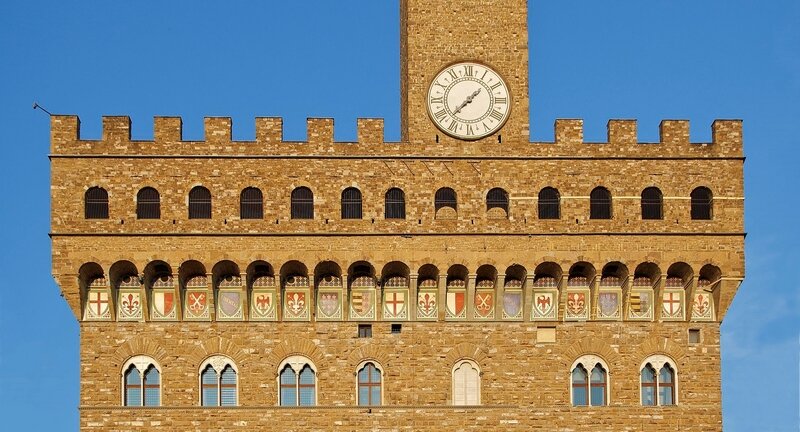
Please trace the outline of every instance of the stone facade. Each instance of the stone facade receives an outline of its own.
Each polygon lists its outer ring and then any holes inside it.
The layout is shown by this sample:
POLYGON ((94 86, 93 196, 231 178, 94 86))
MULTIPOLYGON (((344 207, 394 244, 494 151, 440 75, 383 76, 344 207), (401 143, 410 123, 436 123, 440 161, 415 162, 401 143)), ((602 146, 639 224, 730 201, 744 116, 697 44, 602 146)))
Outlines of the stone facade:
POLYGON ((255 142, 233 140, 229 118, 207 118, 205 141, 182 141, 181 118, 156 117, 153 141, 132 140, 128 117, 104 117, 102 139, 84 139, 76 116, 53 116, 51 129, 53 275, 81 326, 81 430, 250 430, 270 427, 280 430, 674 430, 721 431, 720 325, 744 275, 742 122, 718 119, 712 126, 712 143, 691 143, 688 121, 665 120, 658 143, 639 143, 634 120, 610 120, 607 143, 584 143, 581 120, 557 120, 552 142, 528 142, 526 0, 402 0, 401 5, 402 143, 385 142, 381 119, 359 119, 357 143, 334 142, 332 119, 308 119, 308 142, 283 142, 280 118, 257 118, 255 142), (428 82, 445 64, 472 59, 492 65, 503 75, 514 95, 511 117, 499 133, 477 141, 459 141, 438 131, 424 109, 428 82), (237 367, 237 407, 200 407, 200 366, 212 355, 226 355, 237 367), (151 357, 161 370, 160 407, 123 407, 123 365, 139 355, 151 357), (291 356, 304 356, 316 366, 316 406, 279 407, 279 365, 291 356), (607 406, 572 406, 572 364, 585 354, 599 357, 608 367, 607 406), (639 373, 650 355, 666 355, 676 367, 675 406, 641 406, 639 373), (480 406, 453 406, 452 367, 466 358, 480 367, 480 406), (357 367, 369 360, 383 368, 381 406, 357 406, 357 367), (188 218, 188 192, 197 185, 209 189, 212 198, 210 219, 188 218), (160 193, 160 219, 137 219, 137 192, 148 186, 160 193), (600 185, 612 192, 612 219, 590 219, 590 192, 600 185), (108 218, 84 218, 85 192, 95 186, 108 194, 108 218), (240 192, 254 186, 263 192, 263 218, 240 218, 240 192), (691 219, 691 192, 705 186, 713 192, 713 217, 709 220, 691 219), (291 192, 301 186, 313 191, 313 218, 291 219, 291 192), (663 195, 662 219, 643 220, 640 195, 646 187, 658 187, 663 195), (538 193, 547 186, 560 192, 560 218, 540 219, 538 193), (358 187, 363 199, 362 219, 341 219, 342 191, 358 187), (405 219, 385 218, 385 193, 392 187, 405 192, 405 219), (374 291, 376 312, 368 319, 354 311, 355 292, 374 291), (445 186, 457 192, 458 208, 435 212, 434 193, 445 186), (487 209, 487 191, 499 187, 508 193, 508 210, 487 209), (464 314, 448 315, 449 293, 463 292, 464 314), (334 293, 339 311, 321 315, 320 293, 334 293), (404 300, 406 310, 387 320, 389 294, 404 300), (418 293, 430 294, 439 306, 428 316, 418 304, 418 293), (202 313, 188 315, 192 293, 207 295, 202 313), (260 315, 254 310, 261 293, 269 294, 273 312, 260 315), (451 17, 481 8, 466 28, 451 17), (538 302, 554 302, 552 315, 534 313, 538 302), (372 324, 372 338, 359 338, 359 324, 372 324), (289 303, 288 293, 302 293, 302 310, 289 303), (503 302, 519 293, 521 311, 503 302), (171 314, 157 314, 166 299, 174 306, 171 314), (576 293, 587 307, 575 310, 576 293), (649 298, 647 314, 641 311, 642 298, 649 298), (222 310, 225 300, 240 309, 222 310))

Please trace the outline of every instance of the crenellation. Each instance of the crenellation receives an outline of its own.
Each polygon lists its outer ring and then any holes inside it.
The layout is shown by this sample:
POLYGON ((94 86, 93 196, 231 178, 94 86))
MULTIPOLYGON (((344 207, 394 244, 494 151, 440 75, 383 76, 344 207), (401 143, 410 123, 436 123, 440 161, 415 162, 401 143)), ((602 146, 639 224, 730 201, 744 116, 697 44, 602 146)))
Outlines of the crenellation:
POLYGON ((154 119, 154 139, 155 143, 174 144, 180 143, 183 139, 183 125, 181 117, 156 116, 154 119))
POLYGON ((731 155, 743 155, 743 124, 742 120, 727 120, 717 119, 712 124, 712 143, 721 148, 720 152, 731 155))
POLYGON ((357 141, 359 144, 370 145, 376 145, 384 143, 384 120, 377 118, 359 118, 357 121, 357 141))
POLYGON ((50 117, 51 129, 51 139, 50 152, 54 154, 59 152, 62 147, 76 142, 80 140, 80 121, 78 116, 74 115, 54 115, 50 117))
POLYGON ((334 120, 331 118, 307 118, 307 143, 316 146, 323 146, 332 144, 334 141, 334 120))
POLYGON ((106 143, 106 145, 111 144, 115 147, 131 142, 131 119, 127 116, 103 116, 102 121, 102 141, 106 143))
POLYGON ((208 143, 225 143, 230 144, 232 140, 232 121, 230 117, 204 117, 204 126, 205 138, 208 143))
POLYGON ((256 141, 259 143, 265 143, 270 144, 275 143, 279 143, 283 141, 283 119, 279 117, 258 117, 255 119, 256 141))
POLYGON ((690 145, 690 122, 687 120, 662 120, 659 127, 660 144, 669 145, 674 145, 680 147, 690 145))
POLYGON ((611 151, 613 151, 620 147, 633 146, 637 145, 638 141, 637 120, 625 119, 613 119, 608 121, 607 128, 608 143, 614 145, 611 151))
POLYGON ((555 122, 555 143, 559 144, 572 146, 575 145, 583 144, 584 140, 583 119, 557 119, 555 122))

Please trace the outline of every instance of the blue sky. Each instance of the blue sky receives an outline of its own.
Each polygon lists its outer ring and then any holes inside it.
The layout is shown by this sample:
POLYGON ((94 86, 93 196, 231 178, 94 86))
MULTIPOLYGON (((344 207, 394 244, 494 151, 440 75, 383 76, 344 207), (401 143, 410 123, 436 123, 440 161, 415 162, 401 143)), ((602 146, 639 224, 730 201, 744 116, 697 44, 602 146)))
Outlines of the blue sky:
MULTIPOLYGON (((78 378, 78 327, 50 276, 48 118, 30 106, 36 100, 52 112, 81 115, 84 137, 99 138, 102 114, 131 115, 134 138, 151 138, 153 115, 182 115, 185 139, 202 139, 203 116, 225 115, 234 118, 234 139, 253 139, 255 116, 283 116, 287 139, 304 139, 306 116, 335 117, 337 140, 355 139, 356 117, 384 117, 387 139, 399 139, 398 0, 323 0, 214 2, 141 0, 136 2, 30 0, 0 2, 0 139, 5 162, 0 179, 3 196, 11 197, 0 207, 2 281, 0 285, 0 411, 9 430, 77 430, 78 378)), ((586 140, 603 140, 608 118, 638 118, 641 141, 657 141, 659 120, 669 118, 691 119, 693 141, 710 141, 710 123, 716 118, 741 118, 745 120, 747 277, 723 325, 723 407, 725 431, 798 431, 800 291, 794 271, 797 259, 799 200, 789 194, 799 183, 797 130, 800 117, 800 3, 796 0, 530 0, 530 23, 532 139, 550 141, 555 118, 585 118, 586 140)))

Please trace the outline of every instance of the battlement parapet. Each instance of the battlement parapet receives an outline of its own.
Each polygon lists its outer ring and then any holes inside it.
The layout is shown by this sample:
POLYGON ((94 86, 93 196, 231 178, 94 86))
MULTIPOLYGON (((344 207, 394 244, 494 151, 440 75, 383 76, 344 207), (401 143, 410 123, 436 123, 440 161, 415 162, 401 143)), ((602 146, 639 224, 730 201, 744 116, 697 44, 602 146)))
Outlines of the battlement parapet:
POLYGON ((338 142, 334 140, 334 120, 330 118, 307 118, 307 141, 283 141, 283 122, 281 118, 261 117, 255 119, 255 141, 236 141, 232 135, 232 119, 228 117, 206 117, 204 121, 205 141, 184 141, 181 117, 154 117, 154 139, 150 141, 133 140, 131 136, 131 119, 126 116, 103 116, 101 140, 89 140, 81 138, 80 121, 77 116, 54 115, 51 119, 51 154, 56 155, 108 155, 131 156, 139 155, 192 156, 363 156, 378 157, 382 156, 481 157, 548 157, 695 158, 699 157, 722 158, 737 158, 743 155, 742 120, 715 120, 712 125, 712 141, 708 143, 692 143, 690 139, 690 124, 688 120, 663 120, 659 127, 659 143, 643 143, 638 141, 638 125, 636 120, 613 119, 608 122, 606 143, 585 142, 582 119, 560 119, 555 121, 553 142, 524 142, 501 138, 502 134, 471 142, 458 141, 443 134, 432 136, 428 144, 416 144, 384 141, 384 119, 361 118, 357 120, 357 142, 338 142))

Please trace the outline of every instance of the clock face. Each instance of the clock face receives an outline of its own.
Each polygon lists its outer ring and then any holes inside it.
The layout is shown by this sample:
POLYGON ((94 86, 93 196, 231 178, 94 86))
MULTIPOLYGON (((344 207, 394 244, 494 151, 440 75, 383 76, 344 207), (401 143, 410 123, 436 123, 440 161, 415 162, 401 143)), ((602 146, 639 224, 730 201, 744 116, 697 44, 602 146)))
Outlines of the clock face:
POLYGON ((448 135, 465 140, 476 140, 492 134, 499 130, 508 118, 510 113, 511 97, 507 85, 497 72, 483 64, 471 62, 461 62, 446 67, 435 77, 430 86, 427 101, 427 107, 431 119, 438 128, 448 135))

